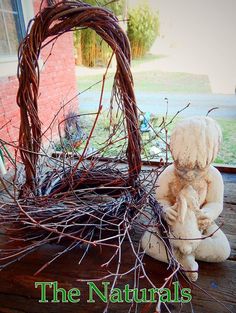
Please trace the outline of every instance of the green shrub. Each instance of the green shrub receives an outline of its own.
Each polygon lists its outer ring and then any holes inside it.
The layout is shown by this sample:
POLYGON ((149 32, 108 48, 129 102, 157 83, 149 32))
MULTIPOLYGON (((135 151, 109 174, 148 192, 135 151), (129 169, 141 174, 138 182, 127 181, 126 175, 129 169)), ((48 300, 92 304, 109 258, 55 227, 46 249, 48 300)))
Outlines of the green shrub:
POLYGON ((132 54, 133 58, 139 58, 144 56, 146 52, 148 52, 159 33, 159 20, 157 12, 152 12, 149 6, 146 4, 133 9, 129 10, 128 15, 128 27, 127 32, 131 45, 132 54))
MULTIPOLYGON (((112 53, 112 51, 108 44, 97 35, 96 32, 90 29, 83 30, 74 30, 74 43, 76 55, 76 64, 82 64, 89 67, 100 66, 105 66, 107 63, 112 53)), ((102 0, 98 1, 94 0, 87 0, 86 2, 94 6, 98 6, 104 7, 112 11, 116 15, 122 15, 125 1, 123 0, 112 2, 110 3, 106 0, 102 0)))
POLYGON ((105 66, 107 63, 112 53, 112 51, 108 44, 97 35, 94 31, 90 29, 86 29, 81 32, 81 46, 82 60, 82 64, 89 67, 100 66, 105 66))

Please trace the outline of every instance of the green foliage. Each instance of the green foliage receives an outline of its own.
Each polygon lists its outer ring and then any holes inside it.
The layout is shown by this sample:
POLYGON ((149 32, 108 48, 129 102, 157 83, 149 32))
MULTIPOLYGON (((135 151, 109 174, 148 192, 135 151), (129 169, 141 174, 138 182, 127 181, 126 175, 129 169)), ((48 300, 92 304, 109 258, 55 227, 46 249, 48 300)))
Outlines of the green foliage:
POLYGON ((127 33, 131 44, 132 54, 133 58, 139 58, 145 55, 146 52, 148 52, 159 33, 159 20, 157 12, 152 12, 149 6, 146 4, 144 5, 140 5, 139 7, 132 9, 128 12, 128 26, 127 33))
POLYGON ((112 52, 111 49, 107 43, 91 29, 86 29, 81 32, 81 46, 82 60, 82 64, 89 67, 100 66, 105 66, 110 57, 112 52))
MULTIPOLYGON (((97 35, 96 32, 90 29, 81 30, 74 30, 74 43, 77 59, 76 63, 78 64, 81 63, 86 66, 91 67, 98 66, 102 66, 106 65, 112 53, 111 49, 108 44, 97 35), (81 61, 78 61, 79 57, 78 53, 81 54, 81 61)), ((122 0, 109 3, 107 0, 102 0, 98 1, 94 0, 87 0, 86 2, 94 6, 99 6, 104 7, 112 11, 116 15, 122 15, 124 6, 125 0, 122 0)))
MULTIPOLYGON (((222 129, 223 135, 223 143, 217 158, 214 163, 218 164, 222 163, 236 166, 236 161, 235 157, 236 153, 236 139, 235 135, 236 131, 236 124, 234 119, 216 119, 222 129)), ((113 129, 120 121, 121 115, 114 114, 111 122, 109 113, 106 110, 99 118, 96 127, 90 142, 90 148, 101 149, 105 142, 109 137, 113 129)), ((165 146, 164 142, 166 139, 165 131, 159 132, 162 124, 162 115, 152 115, 151 120, 151 124, 155 131, 159 133, 159 138, 154 134, 153 134, 146 138, 142 135, 142 159, 150 158, 150 150, 152 146, 156 146, 160 149, 160 153, 157 157, 158 159, 165 158, 165 146), (161 137, 164 141, 160 140, 161 137)), ((116 139, 125 137, 125 133, 122 127, 121 131, 116 133, 118 134, 113 137, 113 144, 105 151, 104 156, 111 157, 116 157, 121 151, 123 147, 124 141, 116 141, 116 139)), ((82 116, 80 119, 80 125, 84 132, 88 137, 94 122, 95 116, 89 116, 82 116)), ((182 119, 178 115, 171 124, 169 124, 167 128, 168 132, 168 138, 177 122, 182 119)), ((71 146, 65 138, 63 141, 63 147, 71 151, 71 146)), ((82 145, 76 150, 81 154, 85 146, 86 139, 84 139, 82 145)), ((62 149, 61 143, 57 143, 55 147, 57 151, 63 150, 62 149)), ((169 116, 166 121, 167 125, 173 116, 169 116)), ((168 157, 170 162, 173 161, 169 152, 168 157)), ((83 113, 87 113, 85 110, 83 113)))
POLYGON ((81 38, 81 32, 77 30, 73 32, 73 37, 74 45, 75 47, 80 44, 81 38))
POLYGON ((223 136, 223 140, 221 148, 217 158, 214 163, 221 163, 233 165, 235 166, 236 164, 236 157, 235 159, 236 153, 236 135, 235 137, 236 129, 236 124, 234 119, 223 119, 222 118, 217 120, 222 130, 223 136))
POLYGON ((112 2, 113 1, 105 0, 86 0, 85 2, 94 6, 97 6, 106 8, 112 11, 116 16, 122 15, 125 2, 125 0, 120 0, 112 2))

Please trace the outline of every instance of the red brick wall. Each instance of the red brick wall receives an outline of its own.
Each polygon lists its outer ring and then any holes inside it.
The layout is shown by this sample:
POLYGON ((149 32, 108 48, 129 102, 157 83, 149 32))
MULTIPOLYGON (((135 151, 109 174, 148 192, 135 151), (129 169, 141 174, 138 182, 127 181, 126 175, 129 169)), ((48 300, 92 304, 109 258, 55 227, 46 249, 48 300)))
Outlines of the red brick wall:
MULTIPOLYGON (((43 129, 47 128, 50 122, 58 111, 62 104, 66 102, 76 95, 76 85, 75 68, 73 52, 73 42, 72 33, 68 33, 61 36, 57 41, 53 48, 52 53, 45 65, 41 73, 40 84, 39 109, 39 115, 43 125, 43 129)), ((0 78, 0 129, 0 138, 7 141, 14 141, 18 139, 19 123, 19 109, 16 103, 16 95, 18 87, 18 83, 17 79, 14 75, 13 77, 8 77, 0 78)), ((51 50, 51 44, 41 51, 41 56, 40 58, 42 63, 46 60, 51 50)), ((60 114, 60 119, 62 119, 63 113, 69 109, 69 107, 77 108, 77 99, 74 99, 71 103, 66 106, 65 111, 60 114)), ((34 7, 35 11, 37 13, 41 0, 34 0, 34 7)), ((54 137, 58 127, 54 127, 53 133, 54 137)))

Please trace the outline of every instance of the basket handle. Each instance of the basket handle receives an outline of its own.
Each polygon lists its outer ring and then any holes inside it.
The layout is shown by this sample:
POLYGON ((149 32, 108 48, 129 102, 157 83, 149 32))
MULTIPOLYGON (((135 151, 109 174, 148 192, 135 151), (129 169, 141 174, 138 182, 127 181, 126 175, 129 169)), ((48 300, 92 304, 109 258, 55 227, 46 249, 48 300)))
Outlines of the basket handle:
POLYGON ((41 123, 38 114, 38 98, 40 75, 38 60, 44 41, 48 39, 47 44, 64 33, 72 30, 77 27, 91 28, 107 42, 114 52, 117 62, 117 68, 115 76, 115 87, 122 100, 121 105, 125 115, 128 138, 127 156, 129 171, 128 185, 134 185, 141 169, 141 157, 140 136, 138 124, 138 117, 133 85, 133 80, 130 68, 131 53, 129 41, 126 35, 120 26, 117 18, 109 11, 103 8, 91 6, 82 2, 63 1, 52 6, 42 9, 31 22, 31 27, 27 35, 20 44, 18 55, 19 60, 18 71, 19 88, 17 95, 17 103, 20 108, 20 118, 19 143, 20 154, 25 167, 26 182, 24 188, 33 193, 36 189, 36 168, 42 141, 41 123))

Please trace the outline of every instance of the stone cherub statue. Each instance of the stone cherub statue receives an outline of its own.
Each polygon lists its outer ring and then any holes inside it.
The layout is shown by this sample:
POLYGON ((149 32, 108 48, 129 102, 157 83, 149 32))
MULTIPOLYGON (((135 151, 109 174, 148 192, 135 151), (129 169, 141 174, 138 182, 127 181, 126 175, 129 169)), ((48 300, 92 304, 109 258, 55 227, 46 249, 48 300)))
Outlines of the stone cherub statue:
MULTIPOLYGON (((170 149, 174 163, 166 168, 158 177, 156 193, 156 197, 163 208, 163 214, 170 228, 170 238, 175 238, 171 241, 174 251, 176 257, 186 271, 189 278, 194 281, 198 278, 198 265, 195 260, 210 262, 221 262, 226 260, 230 254, 230 245, 225 235, 214 222, 223 210, 223 195, 224 189, 222 177, 218 170, 211 165, 217 155, 221 142, 222 137, 221 130, 217 123, 211 117, 192 117, 180 121, 173 130, 170 141, 170 149), (175 240, 180 237, 185 240, 175 240)), ((141 239, 141 244, 146 254, 160 261, 168 262, 168 256, 164 245, 159 236, 158 228, 155 226, 150 226, 141 239)))

